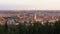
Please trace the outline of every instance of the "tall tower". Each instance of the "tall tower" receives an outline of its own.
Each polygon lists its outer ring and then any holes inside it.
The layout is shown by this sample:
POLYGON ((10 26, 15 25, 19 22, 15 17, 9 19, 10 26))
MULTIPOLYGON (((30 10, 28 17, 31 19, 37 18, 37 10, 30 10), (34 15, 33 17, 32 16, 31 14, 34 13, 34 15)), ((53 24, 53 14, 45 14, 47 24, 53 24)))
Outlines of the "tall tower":
POLYGON ((37 21, 37 17, 35 13, 34 17, 34 21, 37 21))

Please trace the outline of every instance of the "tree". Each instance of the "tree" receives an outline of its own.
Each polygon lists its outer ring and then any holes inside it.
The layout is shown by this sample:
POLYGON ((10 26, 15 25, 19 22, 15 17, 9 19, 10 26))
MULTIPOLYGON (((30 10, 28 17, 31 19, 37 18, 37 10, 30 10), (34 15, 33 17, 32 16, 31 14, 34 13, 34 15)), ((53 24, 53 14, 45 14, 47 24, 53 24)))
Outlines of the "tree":
POLYGON ((55 24, 55 34, 60 34, 60 26, 59 28, 60 24, 60 21, 56 21, 55 24))

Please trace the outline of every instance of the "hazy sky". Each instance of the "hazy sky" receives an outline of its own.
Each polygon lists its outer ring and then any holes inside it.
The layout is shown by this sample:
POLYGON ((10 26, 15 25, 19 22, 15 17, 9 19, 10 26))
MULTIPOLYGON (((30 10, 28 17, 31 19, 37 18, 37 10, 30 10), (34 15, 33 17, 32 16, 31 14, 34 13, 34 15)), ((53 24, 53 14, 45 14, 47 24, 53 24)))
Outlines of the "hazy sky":
POLYGON ((60 10, 60 0, 0 0, 0 10, 60 10))

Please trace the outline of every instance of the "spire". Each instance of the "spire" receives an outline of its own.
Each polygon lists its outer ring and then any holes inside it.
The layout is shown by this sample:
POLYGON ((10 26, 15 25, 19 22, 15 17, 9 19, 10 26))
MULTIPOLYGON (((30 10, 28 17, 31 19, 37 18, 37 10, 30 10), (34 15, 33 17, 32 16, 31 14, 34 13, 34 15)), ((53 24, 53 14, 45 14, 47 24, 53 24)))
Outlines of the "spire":
POLYGON ((36 21, 37 17, 36 18, 36 13, 34 16, 34 20, 36 21))

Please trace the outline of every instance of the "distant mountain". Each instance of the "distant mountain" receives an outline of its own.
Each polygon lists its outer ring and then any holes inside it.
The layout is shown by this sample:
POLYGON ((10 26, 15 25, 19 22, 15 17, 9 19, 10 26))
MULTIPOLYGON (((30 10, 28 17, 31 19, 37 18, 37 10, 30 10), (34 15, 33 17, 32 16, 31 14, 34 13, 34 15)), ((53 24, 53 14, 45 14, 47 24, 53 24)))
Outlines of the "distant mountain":
POLYGON ((60 13, 60 10, 23 10, 19 11, 9 10, 2 10, 1 9, 0 14, 3 13, 10 14, 14 14, 25 13, 31 14, 34 13, 60 13))

